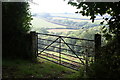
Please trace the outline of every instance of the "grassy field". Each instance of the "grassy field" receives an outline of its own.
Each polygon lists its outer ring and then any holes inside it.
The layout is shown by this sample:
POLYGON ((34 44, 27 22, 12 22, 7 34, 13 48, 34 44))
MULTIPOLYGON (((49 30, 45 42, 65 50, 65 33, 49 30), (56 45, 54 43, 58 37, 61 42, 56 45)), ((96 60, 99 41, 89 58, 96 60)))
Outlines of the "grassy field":
POLYGON ((70 31, 77 31, 79 30, 67 29, 50 29, 47 31, 52 32, 56 32, 54 33, 62 32, 66 33, 70 31))
MULTIPOLYGON (((66 18, 65 18, 61 16, 62 17, 53 17, 53 19, 62 20, 68 20, 76 22, 87 22, 85 21, 90 22, 92 23, 91 19, 90 21, 89 18, 83 17, 81 19, 77 18, 79 19, 66 18), (85 20, 84 21, 84 19, 85 19, 85 20)), ((95 22, 99 22, 103 20, 95 20, 95 22)))
POLYGON ((40 18, 34 17, 33 16, 33 20, 31 22, 34 28, 43 28, 41 27, 46 28, 66 28, 66 26, 63 26, 51 23, 46 21, 40 18))
MULTIPOLYGON (((38 31, 38 33, 40 29, 43 28, 66 28, 66 26, 59 25, 52 23, 48 22, 43 19, 35 17, 34 16, 32 21, 31 21, 33 28, 32 26, 32 30, 38 31)), ((50 29, 46 31, 51 32, 56 32, 54 33, 61 32, 67 32, 72 31, 76 31, 78 30, 68 29, 50 29)))
POLYGON ((2 67, 3 73, 2 71, 2 76, 3 80, 5 78, 46 78, 44 79, 49 78, 79 78, 80 74, 79 72, 75 71, 59 65, 43 59, 38 59, 38 62, 37 63, 33 63, 29 61, 21 60, 3 60, 2 67))
MULTIPOLYGON (((39 32, 41 28, 66 28, 67 26, 55 24, 47 21, 44 19, 36 17, 33 17, 33 20, 31 21, 33 28, 32 26, 32 30, 39 32)), ((92 21, 88 19, 90 18, 88 17, 83 17, 85 16, 80 17, 80 15, 78 18, 78 15, 69 15, 71 14, 67 15, 59 14, 59 17, 57 17, 57 14, 55 17, 51 17, 54 19, 61 20, 68 20, 76 22, 86 22, 86 21, 90 23, 92 23, 92 21), (64 18, 64 17, 68 17, 69 18, 64 18), (82 20, 82 19, 86 19, 87 20, 82 20), (78 19, 73 19, 76 18, 78 19)), ((62 33, 60 32, 65 33, 66 33, 70 31, 77 31, 79 30, 67 29, 48 29, 47 31, 51 33, 51 32, 58 33, 62 33)), ((95 20, 95 23, 100 23, 101 20, 95 20)))
POLYGON ((79 14, 68 14, 58 13, 54 13, 50 15, 54 16, 58 16, 63 17, 76 18, 84 18, 89 19, 89 17, 85 17, 79 14))
MULTIPOLYGON (((90 20, 90 16, 83 16, 80 14, 68 14, 58 13, 54 13, 50 15, 55 16, 64 17, 73 18, 82 19, 86 19, 90 20)), ((99 16, 97 16, 97 19, 103 19, 99 16)))
POLYGON ((91 22, 91 20, 86 20, 74 19, 69 18, 57 17, 53 17, 53 19, 62 20, 68 20, 76 22, 85 22, 83 21, 91 22))

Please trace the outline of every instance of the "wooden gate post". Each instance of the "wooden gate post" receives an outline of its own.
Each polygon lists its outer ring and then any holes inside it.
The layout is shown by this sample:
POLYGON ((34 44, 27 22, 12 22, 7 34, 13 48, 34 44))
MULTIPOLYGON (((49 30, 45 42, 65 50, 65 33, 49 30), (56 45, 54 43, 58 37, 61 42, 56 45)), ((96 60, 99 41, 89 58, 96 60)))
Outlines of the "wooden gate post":
POLYGON ((101 35, 99 34, 95 34, 95 61, 96 61, 100 58, 101 52, 100 54, 101 50, 100 52, 101 44, 101 35))
POLYGON ((32 42, 32 47, 31 45, 32 51, 32 61, 35 62, 36 62, 37 58, 37 52, 38 54, 37 49, 37 35, 35 31, 31 31, 30 33, 32 42))

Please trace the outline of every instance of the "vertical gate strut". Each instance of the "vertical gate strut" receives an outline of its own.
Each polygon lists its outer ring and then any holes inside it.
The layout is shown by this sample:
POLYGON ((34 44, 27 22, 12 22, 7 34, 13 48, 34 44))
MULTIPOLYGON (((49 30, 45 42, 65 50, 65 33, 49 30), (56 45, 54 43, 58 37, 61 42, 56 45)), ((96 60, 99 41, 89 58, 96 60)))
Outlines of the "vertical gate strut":
POLYGON ((61 37, 59 37, 59 64, 61 64, 61 37))

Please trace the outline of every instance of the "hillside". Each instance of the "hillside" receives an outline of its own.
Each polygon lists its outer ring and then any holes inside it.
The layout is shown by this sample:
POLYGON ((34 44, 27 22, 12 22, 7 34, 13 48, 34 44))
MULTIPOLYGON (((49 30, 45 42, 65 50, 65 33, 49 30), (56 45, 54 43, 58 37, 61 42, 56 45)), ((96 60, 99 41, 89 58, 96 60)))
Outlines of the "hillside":
POLYGON ((33 17, 33 20, 31 21, 33 28, 31 29, 39 30, 37 29, 44 28, 66 28, 66 26, 63 26, 51 23, 42 19, 37 17, 33 17))
POLYGON ((90 17, 86 17, 76 14, 65 14, 61 13, 63 14, 59 13, 56 14, 52 13, 53 14, 47 13, 43 13, 45 14, 37 14, 33 16, 33 20, 31 21, 33 28, 32 26, 32 30, 34 30, 38 32, 39 32, 44 29, 45 30, 51 33, 51 32, 55 33, 53 32, 57 33, 57 32, 59 33, 60 32, 64 33, 72 31, 76 31, 85 28, 83 29, 88 29, 94 27, 100 26, 100 24, 99 24, 101 21, 101 17, 98 16, 97 20, 93 23, 91 21, 89 18, 90 17))

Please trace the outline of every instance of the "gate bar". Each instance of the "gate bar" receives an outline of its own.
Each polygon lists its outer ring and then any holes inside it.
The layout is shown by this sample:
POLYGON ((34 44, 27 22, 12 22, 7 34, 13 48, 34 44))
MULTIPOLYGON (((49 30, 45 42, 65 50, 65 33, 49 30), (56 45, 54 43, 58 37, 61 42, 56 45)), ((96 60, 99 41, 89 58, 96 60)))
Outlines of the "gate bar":
POLYGON ((46 35, 58 37, 68 38, 81 40, 91 41, 95 41, 93 40, 83 39, 70 37, 62 36, 49 34, 37 33, 38 34, 46 35))
POLYGON ((77 57, 83 64, 84 66, 84 63, 78 56, 71 48, 61 37, 62 40, 71 50, 77 57))
POLYGON ((58 38, 49 45, 40 52, 40 54, 50 46, 60 38, 58 38))

